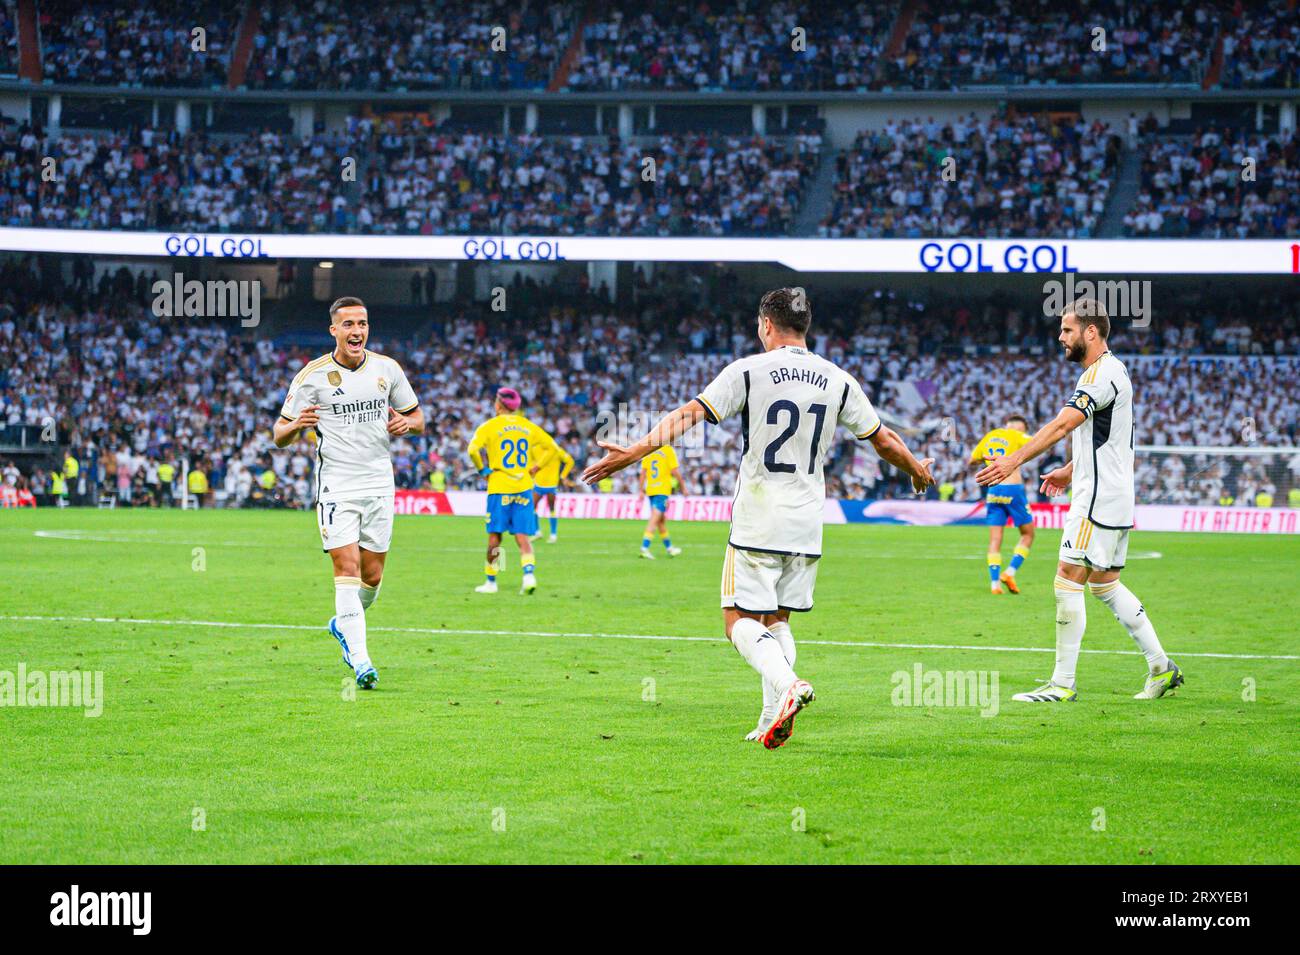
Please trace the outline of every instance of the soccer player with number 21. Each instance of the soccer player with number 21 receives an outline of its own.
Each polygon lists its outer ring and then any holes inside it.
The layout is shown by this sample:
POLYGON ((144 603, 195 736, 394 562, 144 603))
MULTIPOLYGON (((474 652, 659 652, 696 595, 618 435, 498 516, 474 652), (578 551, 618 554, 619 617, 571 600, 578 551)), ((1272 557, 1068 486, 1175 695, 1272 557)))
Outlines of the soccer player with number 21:
POLYGON ((764 294, 758 311, 757 334, 764 351, 729 364, 702 393, 663 418, 645 436, 627 447, 601 441, 608 454, 583 472, 583 480, 590 485, 637 462, 663 445, 670 444, 704 418, 713 425, 738 414, 743 447, 722 574, 721 603, 727 637, 762 679, 764 705, 757 728, 746 737, 774 750, 790 739, 796 714, 815 699, 812 686, 794 672, 796 651, 789 620, 791 611, 810 611, 821 550, 825 487, 823 466, 838 424, 846 427, 860 440, 869 441, 883 459, 908 474, 918 494, 934 483, 928 458, 919 462, 891 429, 884 427, 857 380, 833 363, 810 352, 805 344, 812 313, 802 288, 781 288, 764 294))

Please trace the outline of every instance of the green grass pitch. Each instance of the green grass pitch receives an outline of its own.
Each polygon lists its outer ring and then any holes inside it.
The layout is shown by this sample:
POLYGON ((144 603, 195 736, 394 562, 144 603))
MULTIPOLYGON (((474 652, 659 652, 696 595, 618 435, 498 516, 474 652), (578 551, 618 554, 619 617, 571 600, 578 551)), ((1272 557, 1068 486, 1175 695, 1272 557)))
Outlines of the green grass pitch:
POLYGON ((680 559, 637 560, 641 526, 632 522, 562 521, 558 545, 538 541, 540 592, 520 597, 517 553, 509 546, 501 594, 480 596, 482 520, 399 516, 382 595, 367 616, 380 689, 350 694, 337 646, 323 629, 334 607, 331 575, 310 512, 0 512, 0 671, 103 671, 103 714, 91 719, 77 708, 0 707, 0 863, 614 862, 1300 863, 1297 841, 1297 539, 1136 532, 1125 580, 1141 598, 1188 682, 1172 699, 1135 702, 1145 670, 1128 637, 1100 603, 1089 598, 1085 651, 1076 705, 1019 705, 1009 697, 1050 674, 1052 654, 997 648, 1051 648, 1056 533, 1043 531, 1022 573, 1023 597, 987 594, 984 528, 828 527, 815 611, 794 619, 799 671, 819 692, 786 748, 771 753, 742 740, 759 711, 759 679, 721 637, 717 592, 726 526, 675 524, 680 559), (924 670, 997 672, 1001 705, 992 717, 971 706, 895 706, 893 673, 924 670))

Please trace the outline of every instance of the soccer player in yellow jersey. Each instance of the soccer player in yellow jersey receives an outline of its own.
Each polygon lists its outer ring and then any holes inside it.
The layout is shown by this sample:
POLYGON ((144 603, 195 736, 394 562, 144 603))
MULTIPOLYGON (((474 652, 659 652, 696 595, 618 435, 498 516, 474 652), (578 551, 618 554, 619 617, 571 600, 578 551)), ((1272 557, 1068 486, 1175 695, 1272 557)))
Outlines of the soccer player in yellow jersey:
MULTIPOLYGON (((1034 538, 1034 525, 1032 513, 1029 508, 1020 470, 1016 468, 1004 481, 988 489, 986 500, 986 522, 989 528, 988 566, 992 593, 1000 596, 1004 584, 1012 594, 1019 594, 1016 573, 1027 557, 1034 538), (1001 551, 1004 529, 1009 518, 1018 529, 1020 537, 1009 566, 1005 572, 1001 572, 1001 551)), ((1027 420, 1019 415, 1011 415, 1006 420, 1004 427, 989 431, 974 448, 970 462, 973 470, 980 470, 997 458, 1017 451, 1029 441, 1027 420)))
POLYGON ((687 493, 680 473, 678 459, 672 445, 663 445, 642 459, 641 466, 644 492, 651 506, 651 513, 644 532, 640 555, 644 559, 654 559, 650 546, 656 532, 661 536, 665 551, 670 558, 680 555, 681 548, 672 546, 666 522, 666 511, 668 499, 673 492, 675 483, 682 494, 687 493))
POLYGON ((481 475, 487 478, 487 531, 486 582, 475 589, 480 593, 496 593, 503 534, 512 533, 519 547, 523 574, 521 593, 532 594, 536 590, 535 559, 530 537, 538 530, 533 497, 534 482, 530 469, 544 467, 558 450, 549 433, 518 413, 523 398, 515 389, 503 387, 497 391, 494 403, 495 416, 478 427, 468 447, 468 454, 481 475))
MULTIPOLYGON (((550 530, 548 542, 556 543, 558 533, 558 520, 556 514, 557 491, 560 484, 569 485, 568 476, 575 463, 573 457, 556 443, 556 454, 549 458, 544 465, 531 467, 531 473, 534 478, 534 507, 544 499, 548 506, 549 526, 550 530)), ((540 530, 531 535, 534 541, 540 537, 540 530)))

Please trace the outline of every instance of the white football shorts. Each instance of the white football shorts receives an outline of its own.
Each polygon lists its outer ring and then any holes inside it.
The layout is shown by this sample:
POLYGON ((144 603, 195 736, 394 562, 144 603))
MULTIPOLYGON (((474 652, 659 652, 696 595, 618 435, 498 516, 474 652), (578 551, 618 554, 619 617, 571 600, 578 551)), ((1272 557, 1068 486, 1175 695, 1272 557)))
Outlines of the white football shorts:
POLYGON ((1081 566, 1089 566, 1098 570, 1119 570, 1125 565, 1129 538, 1129 529, 1109 529, 1098 526, 1088 519, 1086 509, 1071 509, 1067 514, 1059 554, 1060 561, 1081 566))
POLYGON ((774 613, 778 610, 807 611, 812 609, 819 558, 768 553, 738 549, 728 545, 725 552, 721 588, 721 606, 751 613, 774 613))
POLYGON ((374 496, 343 501, 317 502, 317 515, 323 550, 328 551, 355 543, 365 550, 376 553, 386 553, 390 546, 393 526, 394 498, 390 496, 374 496))

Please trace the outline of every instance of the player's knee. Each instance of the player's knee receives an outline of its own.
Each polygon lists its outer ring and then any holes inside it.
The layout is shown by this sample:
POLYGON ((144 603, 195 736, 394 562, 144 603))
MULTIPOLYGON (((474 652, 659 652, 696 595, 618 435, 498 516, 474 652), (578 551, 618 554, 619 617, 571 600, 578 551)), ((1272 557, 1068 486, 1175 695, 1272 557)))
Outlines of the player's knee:
POLYGON ((1105 603, 1110 603, 1116 595, 1120 586, 1118 576, 1101 579, 1090 579, 1088 583, 1088 590, 1095 597, 1105 603))
POLYGON ((1057 567, 1056 574, 1058 580, 1063 579, 1079 586, 1080 592, 1088 576, 1087 568, 1079 565, 1068 563, 1064 561, 1059 561, 1057 567))

